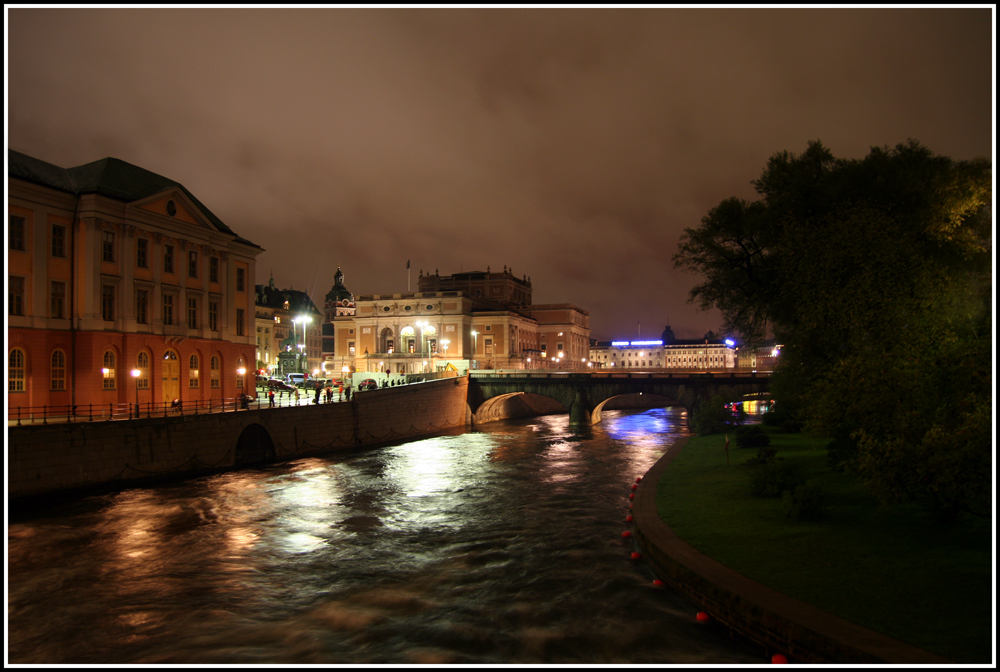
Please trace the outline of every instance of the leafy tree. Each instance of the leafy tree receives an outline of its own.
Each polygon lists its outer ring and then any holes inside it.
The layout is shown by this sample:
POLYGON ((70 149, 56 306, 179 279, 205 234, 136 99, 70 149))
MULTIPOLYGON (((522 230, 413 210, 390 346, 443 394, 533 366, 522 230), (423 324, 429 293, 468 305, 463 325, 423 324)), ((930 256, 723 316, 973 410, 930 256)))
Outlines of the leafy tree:
POLYGON ((815 431, 838 437, 838 459, 858 474, 886 502, 915 497, 950 515, 963 511, 985 514, 990 510, 992 463, 991 417, 992 169, 987 159, 959 162, 937 155, 913 141, 890 148, 873 148, 863 160, 838 159, 816 141, 799 157, 784 151, 773 156, 754 185, 761 199, 751 202, 728 198, 707 214, 699 228, 684 230, 674 265, 702 275, 705 280, 691 291, 691 302, 723 312, 725 330, 738 332, 752 345, 771 332, 783 343, 781 364, 772 380, 774 397, 815 431))

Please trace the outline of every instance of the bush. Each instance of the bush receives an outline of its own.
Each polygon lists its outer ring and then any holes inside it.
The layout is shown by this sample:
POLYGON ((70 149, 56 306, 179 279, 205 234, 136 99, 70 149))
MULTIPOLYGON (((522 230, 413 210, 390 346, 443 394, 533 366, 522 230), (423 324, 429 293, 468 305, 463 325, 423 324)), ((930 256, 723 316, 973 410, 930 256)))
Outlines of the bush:
POLYGON ((716 395, 710 399, 698 404, 693 411, 690 426, 695 433, 703 435, 729 432, 743 423, 746 418, 746 414, 741 407, 735 411, 728 407, 732 401, 724 395, 716 395))
POLYGON ((770 438, 760 425, 756 425, 738 427, 735 431, 735 437, 737 448, 758 448, 770 446, 770 438))
POLYGON ((836 432, 834 437, 827 446, 828 458, 828 466, 835 471, 840 472, 844 472, 848 470, 853 459, 857 453, 857 441, 851 438, 850 433, 847 429, 841 429, 836 432))
POLYGON ((826 514, 825 506, 826 494, 817 484, 806 482, 799 485, 790 491, 785 491, 782 496, 786 511, 786 515, 801 521, 811 521, 823 519, 826 514))
MULTIPOLYGON (((765 462, 751 465, 749 477, 749 490, 751 495, 759 497, 781 497, 785 491, 791 491, 805 480, 799 463, 793 462, 788 462, 781 459, 771 459, 765 462)), ((771 449, 761 449, 762 451, 771 449)))

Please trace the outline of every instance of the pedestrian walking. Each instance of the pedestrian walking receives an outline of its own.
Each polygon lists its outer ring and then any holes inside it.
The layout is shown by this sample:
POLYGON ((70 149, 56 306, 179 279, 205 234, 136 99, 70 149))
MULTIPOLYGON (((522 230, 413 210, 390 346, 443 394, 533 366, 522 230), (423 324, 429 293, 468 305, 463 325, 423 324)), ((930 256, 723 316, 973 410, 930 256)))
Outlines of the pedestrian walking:
POLYGON ((319 405, 320 401, 320 396, 322 391, 322 387, 318 384, 317 383, 315 390, 315 396, 314 403, 319 405))
POLYGON ((346 396, 346 400, 349 401, 351 400, 351 387, 349 386, 348 385, 345 391, 346 396))
POLYGON ((343 402, 344 398, 344 386, 342 382, 341 383, 338 387, 338 400, 343 402))
POLYGON ((272 408, 275 406, 275 399, 274 390, 272 389, 268 391, 269 407, 272 408))

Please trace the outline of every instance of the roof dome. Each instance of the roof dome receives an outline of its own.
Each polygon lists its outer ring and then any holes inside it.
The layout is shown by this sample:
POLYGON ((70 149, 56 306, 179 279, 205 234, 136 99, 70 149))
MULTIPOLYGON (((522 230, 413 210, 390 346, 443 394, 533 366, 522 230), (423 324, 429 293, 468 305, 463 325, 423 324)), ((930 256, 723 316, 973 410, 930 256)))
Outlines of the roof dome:
POLYGON ((667 325, 661 335, 661 339, 664 344, 669 344, 676 340, 674 333, 669 325, 667 325))

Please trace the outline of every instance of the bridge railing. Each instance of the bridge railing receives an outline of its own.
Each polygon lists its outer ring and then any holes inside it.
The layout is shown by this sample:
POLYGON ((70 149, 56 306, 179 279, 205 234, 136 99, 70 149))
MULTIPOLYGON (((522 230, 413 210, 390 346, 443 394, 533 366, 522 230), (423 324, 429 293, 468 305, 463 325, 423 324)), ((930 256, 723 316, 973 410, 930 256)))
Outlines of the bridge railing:
POLYGON ((488 372, 469 372, 472 379, 490 380, 533 379, 585 380, 602 379, 630 379, 634 380, 651 379, 709 379, 716 380, 739 379, 753 379, 768 378, 772 371, 736 371, 732 370, 718 371, 690 370, 686 371, 654 372, 613 372, 609 371, 581 373, 575 372, 488 372))
MULTIPOLYGON (((269 401, 264 393, 257 396, 247 395, 247 400, 240 396, 202 400, 187 400, 175 405, 171 402, 142 402, 138 405, 133 402, 121 402, 102 404, 56 405, 36 406, 8 406, 8 426, 15 426, 37 424, 99 422, 213 413, 232 412, 244 409, 269 407, 269 401)), ((311 395, 302 395, 302 399, 297 401, 291 393, 275 397, 274 407, 286 407, 302 405, 312 399, 311 395)), ((334 400, 340 400, 335 393, 334 400)))

